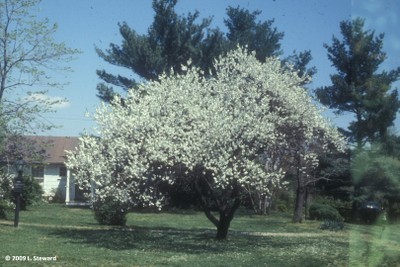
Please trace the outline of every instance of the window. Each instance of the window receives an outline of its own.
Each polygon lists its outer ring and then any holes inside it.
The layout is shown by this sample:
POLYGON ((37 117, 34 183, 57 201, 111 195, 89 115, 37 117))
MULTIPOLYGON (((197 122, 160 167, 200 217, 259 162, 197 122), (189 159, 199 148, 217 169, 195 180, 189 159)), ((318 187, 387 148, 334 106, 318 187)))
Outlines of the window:
POLYGON ((67 168, 64 166, 60 166, 59 171, 59 176, 62 177, 66 177, 67 175, 67 168))
POLYGON ((44 177, 44 166, 32 166, 32 176, 35 178, 39 179, 43 179, 44 177))

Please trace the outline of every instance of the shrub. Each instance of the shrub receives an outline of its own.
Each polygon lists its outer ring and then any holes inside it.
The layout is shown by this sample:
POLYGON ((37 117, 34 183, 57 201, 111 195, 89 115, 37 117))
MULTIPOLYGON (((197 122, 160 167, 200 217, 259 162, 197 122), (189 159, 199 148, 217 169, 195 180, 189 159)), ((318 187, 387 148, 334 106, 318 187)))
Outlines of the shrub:
POLYGON ((42 187, 38 181, 32 177, 26 176, 24 178, 24 188, 23 192, 21 196, 21 209, 25 211, 26 207, 31 205, 38 204, 43 201, 42 200, 43 191, 42 187))
POLYGON ((55 189, 55 188, 51 190, 51 196, 48 197, 48 202, 51 203, 58 203, 62 204, 65 203, 65 197, 64 197, 60 188, 55 189))
MULTIPOLYGON (((25 211, 27 206, 39 203, 42 201, 43 190, 42 187, 37 180, 29 176, 24 176, 23 178, 24 188, 20 200, 20 209, 25 211)), ((5 200, 16 201, 12 191, 13 187, 13 177, 7 179, 3 177, 3 179, 0 179, 0 193, 5 200)))
POLYGON ((289 212, 293 211, 294 207, 295 197, 293 193, 285 190, 278 190, 278 191, 275 196, 275 200, 273 202, 274 210, 276 210, 282 212, 289 212))
POLYGON ((342 221, 332 220, 325 220, 321 223, 320 228, 320 229, 325 230, 329 230, 334 231, 343 230, 344 228, 344 223, 342 221))
POLYGON ((127 211, 120 202, 110 198, 108 198, 104 201, 97 201, 93 203, 93 207, 94 215, 95 219, 102 225, 119 225, 123 226, 126 225, 126 217, 127 211))
POLYGON ((387 216, 389 221, 395 223, 400 221, 400 202, 394 202, 393 204, 389 205, 387 212, 387 216))
POLYGON ((7 200, 3 199, 4 200, 0 200, 0 219, 8 220, 12 220, 14 217, 14 211, 15 205, 11 202, 7 200))
POLYGON ((3 199, 7 199, 11 200, 12 198, 12 194, 11 194, 13 179, 12 177, 3 173, 2 172, 0 167, 0 200, 3 199))
POLYGON ((343 218, 336 209, 331 206, 317 203, 313 203, 310 207, 309 212, 310 219, 315 220, 330 220, 334 221, 343 222, 343 218))

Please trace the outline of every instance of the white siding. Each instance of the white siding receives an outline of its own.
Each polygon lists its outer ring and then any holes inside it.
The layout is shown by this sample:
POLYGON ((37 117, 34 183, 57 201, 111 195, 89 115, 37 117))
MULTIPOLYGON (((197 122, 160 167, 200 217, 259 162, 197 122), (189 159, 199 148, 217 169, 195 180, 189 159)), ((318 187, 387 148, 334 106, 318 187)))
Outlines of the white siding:
POLYGON ((60 172, 60 165, 47 165, 45 166, 44 177, 43 185, 44 195, 48 196, 52 195, 59 189, 62 193, 63 198, 65 198, 66 177, 61 177, 59 176, 60 172))
MULTIPOLYGON (((60 167, 65 166, 60 164, 49 164, 44 166, 44 178, 40 184, 43 189, 45 197, 52 196, 56 193, 59 188, 61 193, 64 200, 66 196, 66 181, 67 181, 66 177, 60 177, 60 167)), ((71 176, 70 179, 70 189, 69 191, 70 201, 75 201, 75 181, 74 177, 71 172, 69 172, 71 176)), ((32 175, 31 167, 25 167, 24 175, 32 175)), ((9 168, 7 172, 11 175, 16 176, 16 172, 13 168, 9 168)))

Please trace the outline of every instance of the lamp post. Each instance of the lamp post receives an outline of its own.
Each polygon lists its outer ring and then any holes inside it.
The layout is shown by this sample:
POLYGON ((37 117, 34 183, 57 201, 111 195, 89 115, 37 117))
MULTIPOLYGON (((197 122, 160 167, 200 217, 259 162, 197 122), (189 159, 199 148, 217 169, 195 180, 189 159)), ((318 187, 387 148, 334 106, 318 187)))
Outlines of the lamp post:
POLYGON ((15 167, 17 171, 18 174, 16 178, 14 183, 13 192, 15 197, 16 203, 15 215, 14 222, 14 227, 18 227, 19 220, 20 202, 21 194, 23 191, 24 186, 23 181, 23 172, 25 164, 25 161, 24 161, 21 156, 15 163, 15 167))

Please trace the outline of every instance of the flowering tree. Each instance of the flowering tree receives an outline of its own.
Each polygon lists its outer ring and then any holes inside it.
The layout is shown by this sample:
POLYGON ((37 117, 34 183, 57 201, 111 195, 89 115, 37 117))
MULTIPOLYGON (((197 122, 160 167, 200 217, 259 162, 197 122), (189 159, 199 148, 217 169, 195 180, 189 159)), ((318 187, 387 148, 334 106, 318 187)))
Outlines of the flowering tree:
MULTIPOLYGON (((330 142, 337 147, 340 143, 339 134, 328 125, 303 89, 299 85, 308 77, 299 77, 295 72, 283 66, 277 58, 268 58, 265 63, 260 63, 255 56, 242 49, 238 49, 215 61, 213 75, 205 75, 198 67, 184 66, 184 74, 165 75, 154 81, 142 84, 138 90, 131 90, 123 104, 117 98, 112 105, 102 105, 95 114, 99 137, 81 136, 79 150, 69 155, 68 166, 74 169, 77 180, 83 187, 95 185, 96 198, 112 197, 130 205, 147 204, 162 208, 164 196, 160 192, 157 185, 164 182, 172 184, 177 177, 183 178, 193 186, 207 217, 217 228, 217 239, 226 238, 231 220, 240 204, 242 194, 251 188, 257 189, 267 196, 270 189, 282 186, 286 163, 292 157, 289 153, 295 139, 288 134, 296 133, 311 143, 317 132, 322 146, 325 150, 330 142), (211 209, 216 209, 219 213, 213 213, 211 209)), ((305 153, 299 156, 306 159, 309 155, 305 153)))
POLYGON ((38 6, 41 0, 2 0, 0 4, 0 119, 6 122, 3 128, 14 133, 29 133, 34 134, 38 130, 44 130, 54 127, 41 117, 43 113, 54 112, 54 107, 65 102, 62 98, 48 96, 46 88, 53 88, 62 87, 63 85, 53 80, 48 70, 61 71, 71 71, 64 63, 71 61, 79 51, 68 47, 63 43, 55 42, 54 35, 57 30, 57 24, 51 24, 48 19, 39 19, 38 6))

